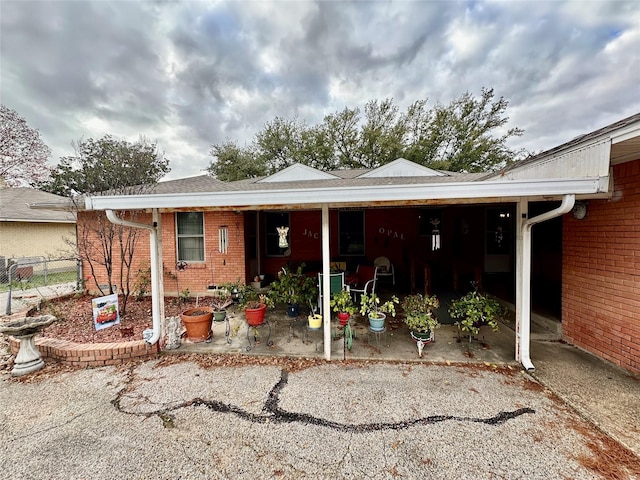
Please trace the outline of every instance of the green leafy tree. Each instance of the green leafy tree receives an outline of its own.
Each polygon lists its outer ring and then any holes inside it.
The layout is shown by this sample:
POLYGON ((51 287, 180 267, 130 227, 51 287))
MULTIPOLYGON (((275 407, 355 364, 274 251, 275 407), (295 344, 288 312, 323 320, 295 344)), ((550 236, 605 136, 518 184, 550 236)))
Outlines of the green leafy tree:
POLYGON ((515 151, 508 148, 506 143, 509 138, 522 135, 523 130, 516 128, 509 129, 499 137, 492 134, 507 123, 508 119, 505 115, 508 103, 504 98, 494 99, 494 89, 483 89, 480 99, 467 92, 451 102, 448 106, 438 105, 433 109, 426 135, 418 145, 414 145, 411 153, 419 158, 414 160, 432 168, 458 172, 476 172, 495 171, 524 156, 525 151, 515 151))
POLYGON ((359 136, 360 111, 358 108, 352 109, 346 108, 340 112, 325 116, 324 121, 324 125, 334 150, 335 162, 338 168, 359 168, 362 166, 360 161, 358 152, 359 136))
POLYGON ((301 144, 301 133, 304 127, 295 120, 285 120, 277 116, 273 121, 267 122, 263 130, 257 134, 255 140, 258 163, 267 165, 267 174, 272 174, 289 166, 297 162, 299 158, 299 152, 301 144))
MULTIPOLYGON (((169 171, 168 161, 159 150, 156 143, 141 137, 137 142, 131 143, 108 135, 98 140, 90 139, 75 142, 76 155, 62 158, 59 165, 53 170, 50 182, 40 185, 43 190, 72 198, 77 210, 82 210, 82 193, 135 194, 147 192, 169 171)), ((124 298, 121 311, 126 314, 126 304, 132 290, 132 276, 131 269, 136 245, 141 229, 125 227, 111 223, 102 212, 85 213, 86 221, 78 223, 78 249, 80 257, 88 264, 97 287, 103 295, 114 293, 113 288, 114 262, 119 260, 119 286, 124 298), (96 279, 99 268, 104 269, 108 280, 108 290, 104 291, 96 279)), ((133 212, 128 215, 128 220, 136 221, 137 212, 133 212)))
POLYGON ((231 143, 213 146, 211 153, 217 159, 209 165, 208 171, 222 180, 236 180, 271 174, 297 162, 323 170, 347 168, 375 168, 402 157, 431 168, 460 172, 495 171, 524 156, 528 152, 511 150, 507 145, 508 140, 523 133, 519 128, 504 129, 508 119, 505 114, 509 103, 503 98, 495 98, 493 89, 484 88, 479 98, 467 92, 446 105, 439 104, 429 109, 426 100, 415 101, 402 113, 391 99, 369 101, 365 106, 363 119, 359 108, 348 108, 325 116, 321 124, 309 127, 299 121, 277 118, 267 123, 262 131, 257 134, 251 148, 242 149, 231 143))
POLYGON ((320 170, 327 171, 334 170, 339 168, 330 139, 329 132, 323 124, 305 129, 300 133, 301 144, 298 150, 298 161, 303 164, 320 170))
POLYGON ((108 192, 112 194, 125 194, 142 193, 149 190, 166 174, 170 171, 169 162, 159 150, 156 143, 142 137, 136 142, 131 143, 125 140, 118 140, 109 134, 99 140, 90 139, 73 142, 76 152, 74 156, 62 157, 59 164, 52 172, 50 181, 40 184, 41 188, 47 191, 68 197, 88 193, 108 192))
POLYGON ((381 102, 371 101, 365 105, 365 121, 360 130, 360 137, 358 147, 360 167, 374 168, 392 161, 402 156, 407 129, 404 118, 399 115, 399 109, 390 98, 381 102))
POLYGON ((231 141, 227 141, 221 144, 216 144, 211 147, 210 154, 216 159, 209 164, 207 169, 209 173, 222 181, 235 181, 250 178, 254 178, 267 175, 267 166, 262 160, 258 160, 253 150, 249 148, 243 148, 231 141))

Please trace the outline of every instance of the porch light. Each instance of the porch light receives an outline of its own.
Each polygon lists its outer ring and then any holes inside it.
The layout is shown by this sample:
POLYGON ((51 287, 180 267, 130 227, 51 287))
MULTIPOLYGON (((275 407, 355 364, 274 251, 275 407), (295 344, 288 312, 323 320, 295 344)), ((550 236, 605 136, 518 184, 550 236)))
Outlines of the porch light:
POLYGON ((440 224, 440 220, 436 218, 431 220, 430 222, 433 226, 431 234, 431 250, 434 251, 441 249, 440 236, 440 232, 438 228, 439 224, 440 224))
POLYGON ((226 254, 228 253, 228 245, 229 241, 228 226, 221 226, 218 233, 219 245, 219 253, 226 254))
POLYGON ((277 232, 279 236, 278 244, 279 248, 288 248, 289 246, 287 236, 289 229, 289 227, 283 226, 276 228, 277 232))

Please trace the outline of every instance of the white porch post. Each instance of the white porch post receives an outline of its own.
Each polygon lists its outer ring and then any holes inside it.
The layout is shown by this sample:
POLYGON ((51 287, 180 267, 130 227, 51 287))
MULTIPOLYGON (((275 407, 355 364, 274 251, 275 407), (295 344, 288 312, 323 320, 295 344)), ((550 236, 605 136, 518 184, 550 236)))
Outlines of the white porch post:
POLYGON ((155 298, 156 304, 151 307, 157 310, 157 315, 159 319, 160 327, 160 334, 164 334, 165 324, 165 319, 164 286, 162 270, 163 261, 162 234, 161 216, 158 209, 152 209, 152 220, 155 227, 155 233, 152 237, 155 241, 155 245, 151 245, 151 255, 155 255, 156 259, 156 276, 155 283, 152 278, 152 284, 158 292, 155 298))
POLYGON ((322 304, 324 335, 324 351, 326 360, 331 360, 331 324, 330 301, 330 240, 329 217, 329 209, 328 204, 322 204, 322 264, 323 280, 321 288, 323 293, 322 304))
POLYGON ((521 352, 523 309, 523 295, 525 280, 525 276, 523 270, 523 257, 524 253, 523 234, 523 228, 528 216, 528 200, 525 198, 516 203, 516 209, 516 294, 515 309, 516 331, 515 360, 521 364, 521 352))

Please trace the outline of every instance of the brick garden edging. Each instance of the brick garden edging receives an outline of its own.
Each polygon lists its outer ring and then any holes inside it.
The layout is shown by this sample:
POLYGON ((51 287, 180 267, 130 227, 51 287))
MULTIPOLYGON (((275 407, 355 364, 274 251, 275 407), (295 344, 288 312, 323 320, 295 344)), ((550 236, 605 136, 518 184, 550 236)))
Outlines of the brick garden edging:
MULTIPOLYGON (((76 366, 88 366, 95 367, 109 365, 118 365, 132 360, 156 358, 160 350, 159 342, 153 345, 149 345, 143 340, 107 343, 93 343, 87 344, 71 342, 66 340, 44 337, 39 337, 35 342, 43 358, 54 359, 64 363, 76 366)), ((19 347, 19 341, 13 337, 9 337, 11 352, 17 354, 19 347)))

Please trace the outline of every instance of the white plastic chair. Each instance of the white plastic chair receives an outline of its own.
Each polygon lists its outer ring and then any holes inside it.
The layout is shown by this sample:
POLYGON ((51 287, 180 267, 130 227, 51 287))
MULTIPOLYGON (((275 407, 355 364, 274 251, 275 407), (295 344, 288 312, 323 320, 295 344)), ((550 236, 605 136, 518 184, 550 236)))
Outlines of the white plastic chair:
POLYGON ((374 266, 378 267, 377 274, 378 278, 381 277, 391 277, 393 286, 395 286, 395 271, 393 265, 387 257, 382 256, 378 257, 374 261, 374 266))

